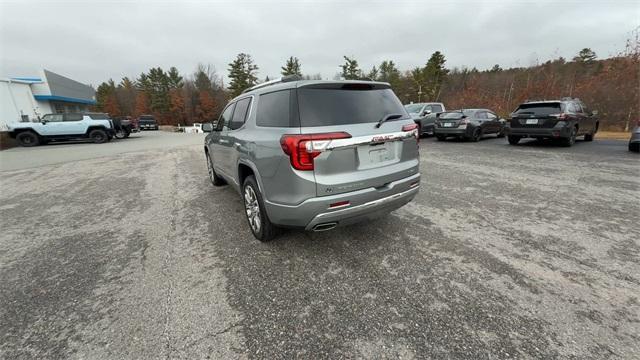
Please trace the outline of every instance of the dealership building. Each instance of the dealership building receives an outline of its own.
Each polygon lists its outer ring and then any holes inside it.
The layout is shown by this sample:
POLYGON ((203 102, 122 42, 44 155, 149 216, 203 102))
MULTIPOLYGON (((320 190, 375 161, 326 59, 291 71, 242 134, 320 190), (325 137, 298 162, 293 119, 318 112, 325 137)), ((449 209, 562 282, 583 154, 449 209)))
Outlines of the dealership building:
POLYGON ((85 112, 89 110, 89 106, 96 104, 95 91, 92 87, 47 70, 42 70, 39 77, 28 77, 0 78, 0 131, 6 131, 8 124, 16 122, 29 122, 38 121, 43 115, 52 113, 85 112))

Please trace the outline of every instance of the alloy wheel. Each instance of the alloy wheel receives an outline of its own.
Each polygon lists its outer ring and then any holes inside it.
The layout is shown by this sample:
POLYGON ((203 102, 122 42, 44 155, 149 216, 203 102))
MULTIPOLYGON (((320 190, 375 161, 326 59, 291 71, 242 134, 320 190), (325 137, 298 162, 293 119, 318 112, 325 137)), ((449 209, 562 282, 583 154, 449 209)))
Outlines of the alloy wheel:
POLYGON ((247 185, 244 192, 245 208, 246 212, 249 223, 254 233, 259 233, 261 226, 260 208, 259 206, 257 197, 251 185, 247 185))

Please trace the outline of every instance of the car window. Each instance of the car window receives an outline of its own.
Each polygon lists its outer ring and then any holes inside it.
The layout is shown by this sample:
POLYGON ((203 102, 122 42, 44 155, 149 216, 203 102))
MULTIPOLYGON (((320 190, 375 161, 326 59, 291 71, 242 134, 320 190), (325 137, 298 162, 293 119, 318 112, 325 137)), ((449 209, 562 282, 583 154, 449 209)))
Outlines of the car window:
POLYGON ((513 114, 519 115, 524 114, 522 115, 546 116, 552 114, 557 114, 561 112, 561 105, 559 102, 555 103, 529 103, 521 104, 518 108, 513 114))
POLYGON ((496 115, 493 113, 487 112, 487 115, 488 119, 493 120, 497 119, 497 115, 496 115))
POLYGON ((290 112, 290 90, 283 90, 260 95, 258 102, 257 115, 256 123, 258 126, 269 127, 291 127, 290 112))
POLYGON ((400 114, 400 118, 391 121, 409 118, 407 112, 391 89, 363 88, 357 83, 358 87, 338 88, 313 88, 309 87, 299 88, 297 92, 301 127, 328 126, 337 126, 349 124, 375 123, 390 114, 400 114))
POLYGON ((484 111, 480 111, 476 113, 475 117, 479 119, 487 119, 488 117, 486 112, 484 111))
POLYGON ((83 115, 81 114, 75 114, 67 113, 69 114, 64 114, 63 119, 63 121, 82 121, 83 119, 83 115))
POLYGON ((242 100, 237 101, 234 113, 230 122, 229 128, 232 130, 238 129, 238 128, 242 127, 246 120, 246 118, 249 108, 250 108, 251 98, 240 99, 242 100))
POLYGON ((443 110, 442 106, 440 105, 431 105, 432 112, 436 113, 437 112, 442 112, 443 110))
POLYGON ((93 113, 88 115, 94 120, 106 120, 110 119, 109 115, 105 113, 93 113))
POLYGON ((47 121, 48 122, 59 122, 63 121, 63 118, 64 114, 48 114, 43 116, 43 120, 47 121))
POLYGON ((574 104, 575 112, 578 113, 582 113, 582 108, 580 104, 578 103, 574 103, 573 106, 574 104))
POLYGON ((224 127, 228 127, 235 107, 236 103, 232 103, 224 110, 219 119, 218 122, 217 130, 222 130, 224 127))

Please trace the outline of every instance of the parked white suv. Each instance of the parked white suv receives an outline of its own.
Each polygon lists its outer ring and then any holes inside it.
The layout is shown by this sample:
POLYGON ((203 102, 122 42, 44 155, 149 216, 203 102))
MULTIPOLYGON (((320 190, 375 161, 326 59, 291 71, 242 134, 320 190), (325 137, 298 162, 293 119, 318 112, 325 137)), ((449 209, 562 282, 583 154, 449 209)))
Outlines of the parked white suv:
POLYGON ((9 136, 16 139, 21 146, 35 146, 41 144, 45 144, 50 141, 88 139, 95 143, 103 143, 111 140, 115 133, 113 123, 108 114, 104 113, 88 113, 84 114, 72 113, 66 113, 62 114, 45 114, 40 122, 22 122, 9 124, 9 136))

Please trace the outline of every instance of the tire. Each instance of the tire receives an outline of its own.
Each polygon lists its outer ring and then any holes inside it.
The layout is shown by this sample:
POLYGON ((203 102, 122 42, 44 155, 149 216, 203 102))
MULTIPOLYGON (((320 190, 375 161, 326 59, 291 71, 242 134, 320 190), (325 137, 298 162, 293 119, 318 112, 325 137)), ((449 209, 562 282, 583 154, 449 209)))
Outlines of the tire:
POLYGON ((590 142, 594 140, 595 134, 596 133, 592 133, 590 134, 585 134, 584 136, 584 140, 588 142, 590 142))
POLYGON ((439 141, 444 141, 446 140, 446 136, 442 135, 436 135, 436 139, 439 141))
POLYGON ((424 133, 423 132, 422 124, 420 122, 416 122, 416 124, 418 127, 418 136, 419 138, 423 137, 424 133))
POLYGON ((109 141, 109 139, 108 135, 104 130, 100 129, 94 129, 89 132, 89 137, 93 143, 99 144, 102 143, 109 141))
POLYGON ((521 138, 522 137, 516 136, 508 136, 508 141, 510 145, 517 145, 519 142, 521 138))
POLYGON ((629 151, 633 152, 640 153, 640 143, 629 143, 628 148, 629 151))
POLYGON ((125 129, 121 127, 121 128, 116 131, 115 134, 115 138, 119 139, 123 139, 127 137, 128 137, 128 135, 126 129, 125 129))
POLYGON ((478 142, 482 136, 482 132, 481 129, 477 128, 475 128, 469 140, 473 142, 478 142))
POLYGON ((250 175, 244 181, 242 189, 242 196, 248 223, 255 238, 262 242, 266 242, 271 240, 278 234, 278 228, 270 222, 266 213, 262 196, 254 176, 250 175))
POLYGON ((212 184, 217 187, 222 186, 227 184, 225 180, 217 175, 214 168, 209 155, 207 151, 206 154, 205 152, 206 156, 207 167, 209 178, 212 184))
POLYGON ((573 127, 569 136, 570 137, 564 138, 563 137, 560 141, 560 144, 564 147, 570 147, 575 144, 577 133, 577 128, 575 127, 573 127))
POLYGON ((29 131, 25 131, 18 134, 17 133, 16 139, 21 146, 26 147, 30 147, 39 145, 40 141, 39 136, 33 132, 29 131))

